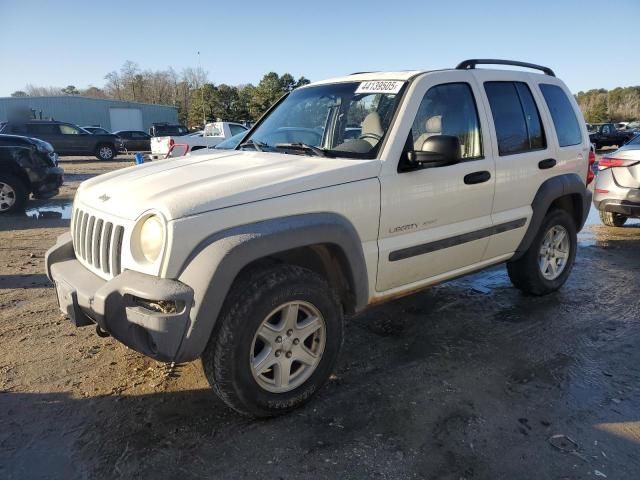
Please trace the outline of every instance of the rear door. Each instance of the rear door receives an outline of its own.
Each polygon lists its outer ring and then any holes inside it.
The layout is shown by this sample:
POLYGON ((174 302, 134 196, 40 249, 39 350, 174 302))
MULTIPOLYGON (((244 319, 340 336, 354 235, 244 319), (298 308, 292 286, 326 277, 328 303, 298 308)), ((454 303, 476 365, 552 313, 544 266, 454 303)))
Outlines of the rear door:
POLYGON ((494 192, 495 172, 492 148, 483 105, 477 101, 480 93, 470 73, 463 71, 448 71, 429 74, 415 80, 399 122, 395 129, 394 145, 381 173, 381 210, 379 240, 379 267, 376 288, 378 292, 415 287, 470 269, 482 259, 492 228, 491 211, 494 192), (409 150, 422 150, 425 140, 436 135, 456 135, 461 143, 461 161, 456 164, 434 168, 407 168, 406 155, 409 150))
POLYGON ((65 148, 64 142, 62 142, 62 138, 57 124, 47 123, 28 123, 26 126, 26 135, 40 139, 49 142, 53 146, 56 153, 61 154, 70 153, 65 148))
POLYGON ((498 230, 492 236, 484 255, 485 259, 502 257, 515 251, 523 237, 532 215, 532 202, 541 184, 564 168, 563 163, 558 161, 555 142, 548 142, 549 122, 544 110, 540 108, 542 101, 540 93, 530 80, 541 75, 520 72, 477 69, 473 74, 476 78, 482 90, 489 121, 495 134, 491 140, 496 156, 496 177, 495 194, 492 213, 493 224, 509 226, 498 230))

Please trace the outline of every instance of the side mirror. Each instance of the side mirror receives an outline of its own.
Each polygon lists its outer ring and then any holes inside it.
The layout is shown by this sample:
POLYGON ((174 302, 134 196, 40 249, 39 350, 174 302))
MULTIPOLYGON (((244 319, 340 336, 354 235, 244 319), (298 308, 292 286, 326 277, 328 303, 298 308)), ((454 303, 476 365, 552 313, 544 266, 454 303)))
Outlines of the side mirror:
POLYGON ((461 158, 461 146, 458 137, 446 135, 435 135, 428 138, 420 151, 408 151, 407 156, 409 163, 413 166, 418 166, 428 168, 440 167, 454 164, 459 162, 461 158))

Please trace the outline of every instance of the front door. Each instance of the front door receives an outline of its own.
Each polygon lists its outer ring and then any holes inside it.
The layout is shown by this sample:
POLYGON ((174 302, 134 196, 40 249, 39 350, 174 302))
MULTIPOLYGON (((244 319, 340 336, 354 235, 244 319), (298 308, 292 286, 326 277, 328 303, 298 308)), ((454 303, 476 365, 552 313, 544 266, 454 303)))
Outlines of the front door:
POLYGON ((417 81, 408 93, 410 99, 397 129, 399 141, 406 139, 405 147, 395 163, 391 157, 386 161, 381 176, 381 215, 379 237, 379 265, 376 292, 386 292, 400 287, 404 289, 454 274, 481 261, 493 230, 491 215, 495 181, 495 168, 486 116, 474 78, 468 71, 448 71, 430 75, 417 81), (461 145, 461 159, 459 163, 433 168, 411 168, 406 161, 408 150, 423 150, 426 140, 437 135, 457 136, 461 145))

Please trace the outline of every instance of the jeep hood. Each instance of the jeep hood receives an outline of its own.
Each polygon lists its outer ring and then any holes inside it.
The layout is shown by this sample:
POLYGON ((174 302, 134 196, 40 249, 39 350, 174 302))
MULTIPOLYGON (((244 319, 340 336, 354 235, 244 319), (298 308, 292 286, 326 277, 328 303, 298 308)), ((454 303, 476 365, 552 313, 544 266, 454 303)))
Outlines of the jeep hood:
POLYGON ((77 199, 83 204, 94 209, 132 220, 150 209, 158 210, 170 220, 204 212, 330 186, 376 177, 379 173, 381 165, 380 160, 365 160, 337 159, 278 153, 238 151, 225 151, 157 161, 127 168, 98 176, 83 182, 78 190, 77 199))

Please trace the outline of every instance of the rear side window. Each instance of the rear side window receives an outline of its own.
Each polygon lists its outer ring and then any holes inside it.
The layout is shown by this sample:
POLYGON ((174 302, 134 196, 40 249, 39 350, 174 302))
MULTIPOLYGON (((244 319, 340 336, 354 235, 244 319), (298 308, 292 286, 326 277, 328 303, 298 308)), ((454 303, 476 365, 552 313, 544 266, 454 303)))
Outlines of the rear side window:
POLYGON ((544 132, 537 107, 527 84, 522 82, 504 82, 485 82, 485 89, 490 105, 496 131, 500 156, 522 153, 546 148, 546 141, 544 132))
POLYGON ((563 89, 556 85, 548 84, 540 84, 540 88, 550 111, 557 135, 560 148, 561 147, 577 145, 582 143, 582 135, 580 130, 580 126, 571 103, 563 89))
POLYGON ((29 133, 35 136, 42 135, 57 135, 60 133, 59 128, 57 124, 28 124, 27 128, 29 133))

